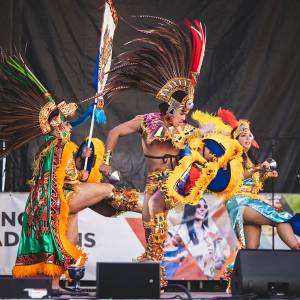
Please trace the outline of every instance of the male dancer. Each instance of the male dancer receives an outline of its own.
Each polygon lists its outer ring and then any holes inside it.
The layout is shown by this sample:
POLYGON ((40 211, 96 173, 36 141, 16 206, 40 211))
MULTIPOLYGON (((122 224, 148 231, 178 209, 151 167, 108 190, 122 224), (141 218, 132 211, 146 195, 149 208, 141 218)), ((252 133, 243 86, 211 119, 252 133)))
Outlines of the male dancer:
MULTIPOLYGON (((110 97, 129 88, 136 88, 153 95, 162 102, 160 106, 160 112, 137 116, 133 119, 114 128, 109 132, 106 143, 106 152, 103 165, 99 169, 106 174, 111 172, 110 160, 117 144, 119 137, 137 132, 141 134, 142 144, 148 170, 143 208, 143 224, 145 229, 146 245, 145 253, 137 259, 142 260, 162 261, 165 243, 167 236, 167 211, 178 204, 175 198, 165 196, 163 186, 169 174, 176 165, 179 159, 179 153, 185 146, 190 138, 202 136, 200 131, 186 122, 186 116, 193 107, 194 90, 202 62, 205 48, 205 37, 201 23, 197 21, 193 24, 186 22, 192 33, 192 39, 177 25, 169 20, 156 17, 140 16, 142 18, 148 18, 154 21, 156 25, 146 30, 138 30, 145 35, 132 41, 144 44, 140 49, 123 53, 116 58, 114 67, 111 72, 111 77, 106 86, 106 96, 110 97)), ((166 281, 162 278, 161 286, 166 285, 166 281)))

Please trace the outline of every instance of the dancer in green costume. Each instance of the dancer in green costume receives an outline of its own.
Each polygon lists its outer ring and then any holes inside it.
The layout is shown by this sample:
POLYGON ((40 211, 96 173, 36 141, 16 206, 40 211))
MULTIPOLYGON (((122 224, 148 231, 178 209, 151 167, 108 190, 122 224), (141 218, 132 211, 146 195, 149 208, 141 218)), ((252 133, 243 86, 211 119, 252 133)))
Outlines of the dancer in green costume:
POLYGON ((98 212, 97 205, 104 200, 116 211, 125 210, 139 211, 141 209, 137 206, 138 196, 137 191, 117 191, 113 185, 107 183, 83 182, 88 176, 87 171, 77 171, 74 158, 77 147, 70 139, 72 126, 65 120, 69 117, 73 116, 77 108, 75 103, 68 104, 64 101, 56 104, 54 99, 25 64, 21 57, 9 56, 2 52, 2 59, 0 63, 0 78, 1 82, 0 93, 0 140, 6 141, 6 150, 0 150, 0 159, 28 142, 42 135, 46 135, 46 143, 42 145, 35 157, 33 165, 33 175, 30 183, 31 187, 24 214, 22 231, 15 265, 12 271, 14 277, 29 277, 41 275, 53 277, 53 288, 59 288, 59 278, 71 264, 83 265, 86 260, 86 253, 76 245, 77 239, 77 213, 84 208, 93 207, 98 212))

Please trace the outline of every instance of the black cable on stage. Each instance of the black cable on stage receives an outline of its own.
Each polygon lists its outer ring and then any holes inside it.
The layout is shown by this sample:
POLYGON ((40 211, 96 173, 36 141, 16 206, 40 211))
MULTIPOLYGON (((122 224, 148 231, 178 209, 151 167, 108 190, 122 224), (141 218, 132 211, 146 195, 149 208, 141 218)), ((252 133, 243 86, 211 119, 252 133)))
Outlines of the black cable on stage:
POLYGON ((168 284, 166 288, 166 289, 171 288, 178 288, 182 291, 187 295, 187 298, 183 298, 183 297, 179 295, 175 295, 174 297, 164 298, 160 298, 163 299, 184 299, 191 300, 193 299, 192 296, 188 290, 184 285, 178 284, 168 284))

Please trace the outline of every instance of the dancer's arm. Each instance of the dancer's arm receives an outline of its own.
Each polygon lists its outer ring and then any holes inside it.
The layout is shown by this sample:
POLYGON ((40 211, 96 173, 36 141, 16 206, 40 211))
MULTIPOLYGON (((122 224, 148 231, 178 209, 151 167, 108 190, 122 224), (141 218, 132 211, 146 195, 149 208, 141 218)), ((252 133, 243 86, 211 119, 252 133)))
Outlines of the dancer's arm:
POLYGON ((126 136, 137 132, 140 130, 143 117, 142 115, 137 116, 131 120, 123 123, 115 127, 109 131, 106 141, 106 146, 105 144, 106 151, 103 164, 100 167, 100 171, 107 175, 111 173, 112 169, 110 164, 110 160, 112 156, 112 154, 116 147, 119 139, 119 137, 126 136))
POLYGON ((269 168, 269 163, 267 161, 263 162, 264 163, 254 165, 249 168, 244 168, 244 178, 246 178, 251 177, 254 173, 259 172, 261 174, 262 174, 268 171, 270 167, 269 168))

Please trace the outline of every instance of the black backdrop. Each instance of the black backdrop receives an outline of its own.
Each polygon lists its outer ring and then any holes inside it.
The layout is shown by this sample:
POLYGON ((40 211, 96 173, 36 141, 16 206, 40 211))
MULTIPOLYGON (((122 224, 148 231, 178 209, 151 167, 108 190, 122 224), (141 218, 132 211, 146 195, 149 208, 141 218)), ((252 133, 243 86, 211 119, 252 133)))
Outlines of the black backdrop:
MULTIPOLYGON (((169 18, 179 23, 185 18, 198 18, 206 24, 207 32, 207 48, 202 71, 196 91, 196 108, 211 112, 215 112, 219 106, 232 109, 238 117, 250 119, 255 136, 261 147, 259 154, 260 161, 271 157, 272 143, 274 147, 274 157, 279 163, 281 177, 275 181, 276 192, 300 192, 300 185, 297 180, 297 173, 300 168, 300 84, 300 1, 296 0, 124 0, 115 0, 115 5, 120 15, 129 20, 131 15, 142 14, 156 15, 169 18)), ((92 86, 93 68, 100 36, 101 11, 102 1, 96 0, 1 0, 0 5, 0 41, 3 48, 11 50, 15 47, 23 51, 27 43, 26 57, 27 61, 39 78, 56 97, 70 100, 83 99, 94 94, 92 86)), ((157 110, 157 101, 152 97, 132 90, 115 98, 107 109, 108 125, 95 128, 95 135, 104 140, 110 128, 139 114, 157 110)), ((121 139, 114 154, 113 165, 122 172, 126 184, 143 190, 144 184, 145 166, 138 134, 121 139)), ((12 191, 27 191, 26 180, 30 178, 32 157, 43 140, 37 140, 8 157, 6 189, 12 191)), ((125 23, 120 22, 114 39, 113 56, 127 49, 122 45, 136 34, 125 23)), ((88 133, 88 126, 83 126, 74 131, 73 138, 78 144, 88 133)))

